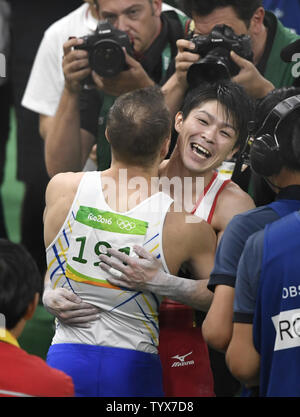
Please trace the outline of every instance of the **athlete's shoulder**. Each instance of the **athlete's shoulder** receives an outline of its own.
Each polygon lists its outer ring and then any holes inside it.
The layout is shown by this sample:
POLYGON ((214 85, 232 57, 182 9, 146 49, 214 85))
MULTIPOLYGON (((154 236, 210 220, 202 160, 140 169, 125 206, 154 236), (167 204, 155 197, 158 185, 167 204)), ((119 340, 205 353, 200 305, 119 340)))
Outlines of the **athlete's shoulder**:
POLYGON ((241 199, 243 200, 253 207, 255 206, 253 200, 250 195, 246 192, 242 190, 242 189, 239 185, 232 181, 229 181, 224 188, 223 192, 226 197, 227 194, 227 197, 230 196, 230 198, 236 199, 241 199))
POLYGON ((75 173, 69 172, 67 173, 60 173, 51 178, 47 186, 45 198, 47 208, 59 204, 59 206, 63 200, 67 205, 69 200, 70 202, 74 197, 78 188, 80 182, 84 174, 85 173, 75 173))
POLYGON ((239 213, 247 211, 251 209, 256 208, 254 202, 250 195, 241 189, 237 184, 230 180, 223 189, 218 200, 218 204, 223 208, 221 209, 231 212, 233 216, 239 213))
POLYGON ((256 207, 251 197, 245 192, 236 184, 230 180, 226 185, 218 196, 212 222, 213 227, 217 230, 219 234, 223 233, 229 223, 233 217, 241 213, 246 212, 256 207))
POLYGON ((79 173, 71 172, 66 172, 64 173, 59 173, 53 176, 49 182, 47 188, 53 190, 58 188, 61 189, 65 189, 72 188, 80 183, 81 180, 84 174, 83 172, 77 172, 79 173))
POLYGON ((166 217, 164 226, 164 230, 169 234, 170 242, 174 243, 178 240, 182 245, 196 245, 198 241, 199 243, 203 242, 203 236, 207 239, 211 237, 215 238, 215 233, 211 225, 204 220, 198 216, 194 215, 183 210, 181 211, 172 210, 172 206, 166 217))
POLYGON ((175 276, 183 262, 190 262, 206 254, 214 254, 216 245, 216 234, 210 225, 201 218, 186 212, 175 212, 169 211, 166 216, 163 229, 163 234, 162 238, 165 258, 169 269, 175 276))

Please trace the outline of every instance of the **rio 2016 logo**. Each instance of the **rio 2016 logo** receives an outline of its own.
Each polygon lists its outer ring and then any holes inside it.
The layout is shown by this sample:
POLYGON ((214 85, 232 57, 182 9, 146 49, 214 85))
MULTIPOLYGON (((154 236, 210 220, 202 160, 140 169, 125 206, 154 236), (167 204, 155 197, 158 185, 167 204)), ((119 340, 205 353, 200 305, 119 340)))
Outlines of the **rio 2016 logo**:
POLYGON ((295 62, 295 63, 292 68, 292 75, 295 79, 296 78, 300 76, 300 53, 294 53, 292 57, 292 61, 295 62))

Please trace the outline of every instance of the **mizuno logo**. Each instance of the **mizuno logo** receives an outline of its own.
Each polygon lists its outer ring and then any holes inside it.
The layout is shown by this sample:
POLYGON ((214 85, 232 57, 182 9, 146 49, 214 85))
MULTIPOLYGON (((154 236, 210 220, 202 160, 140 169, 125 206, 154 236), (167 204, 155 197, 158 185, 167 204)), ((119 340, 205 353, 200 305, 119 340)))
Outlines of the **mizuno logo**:
POLYGON ((180 356, 178 355, 173 356, 172 358, 177 359, 181 362, 184 362, 185 358, 191 354, 192 354, 192 351, 188 353, 188 354, 180 356))
POLYGON ((178 359, 179 362, 175 362, 170 366, 173 367, 186 366, 190 365, 194 365, 194 360, 186 361, 185 362, 185 358, 193 353, 192 351, 184 355, 178 355, 178 354, 172 357, 172 359, 178 359))

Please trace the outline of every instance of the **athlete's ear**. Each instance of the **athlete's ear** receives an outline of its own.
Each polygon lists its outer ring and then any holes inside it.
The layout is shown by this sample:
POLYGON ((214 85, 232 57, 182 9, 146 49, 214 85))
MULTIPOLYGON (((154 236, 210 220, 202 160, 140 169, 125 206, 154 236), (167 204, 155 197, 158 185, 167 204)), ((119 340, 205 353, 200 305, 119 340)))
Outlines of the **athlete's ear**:
POLYGON ((163 143, 160 154, 160 162, 162 162, 166 157, 169 151, 171 140, 171 133, 168 138, 167 137, 163 143))
POLYGON ((227 156, 226 160, 227 159, 232 159, 235 154, 239 151, 240 147, 238 146, 234 146, 234 147, 227 156))
POLYGON ((178 132, 176 133, 180 133, 183 121, 183 114, 181 111, 177 113, 175 117, 175 126, 174 126, 176 131, 178 132))

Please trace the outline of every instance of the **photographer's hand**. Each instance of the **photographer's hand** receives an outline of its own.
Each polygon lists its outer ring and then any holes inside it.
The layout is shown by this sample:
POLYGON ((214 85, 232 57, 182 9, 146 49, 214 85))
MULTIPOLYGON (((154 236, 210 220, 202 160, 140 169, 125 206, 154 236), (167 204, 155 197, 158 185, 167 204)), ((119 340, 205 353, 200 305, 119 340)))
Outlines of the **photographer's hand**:
POLYGON ((198 61, 200 58, 199 54, 196 54, 188 51, 195 49, 195 44, 188 40, 183 39, 179 39, 176 44, 177 44, 178 51, 177 55, 175 59, 175 65, 176 69, 175 72, 162 87, 162 90, 165 96, 166 102, 170 111, 171 115, 174 117, 176 113, 180 110, 186 91, 188 87, 187 78, 187 72, 191 65, 198 61))
POLYGON ((136 89, 142 88, 154 85, 154 83, 147 74, 139 62, 129 55, 124 49, 125 56, 127 65, 128 65, 129 69, 121 72, 115 77, 107 78, 101 77, 93 71, 92 76, 97 87, 104 91, 106 93, 113 96, 119 96, 127 92, 132 91, 136 89))
POLYGON ((243 58, 238 55, 233 51, 231 51, 231 57, 234 62, 241 68, 240 72, 236 76, 232 77, 232 81, 237 83, 244 87, 247 93, 251 96, 255 98, 261 98, 267 95, 271 91, 275 88, 273 84, 261 75, 253 63, 243 58))
POLYGON ((200 55, 188 51, 195 49, 195 44, 191 41, 183 39, 179 39, 176 43, 178 51, 177 55, 175 59, 176 73, 175 73, 178 81, 182 86, 186 90, 188 86, 187 81, 187 72, 191 65, 198 61, 200 59, 200 55))
POLYGON ((88 52, 84 50, 73 49, 74 47, 83 43, 83 40, 79 38, 72 38, 63 44, 64 55, 63 58, 63 69, 65 80, 65 86, 68 91, 72 93, 78 93, 81 89, 81 81, 85 78, 91 73, 91 69, 89 67, 88 56, 88 52))

